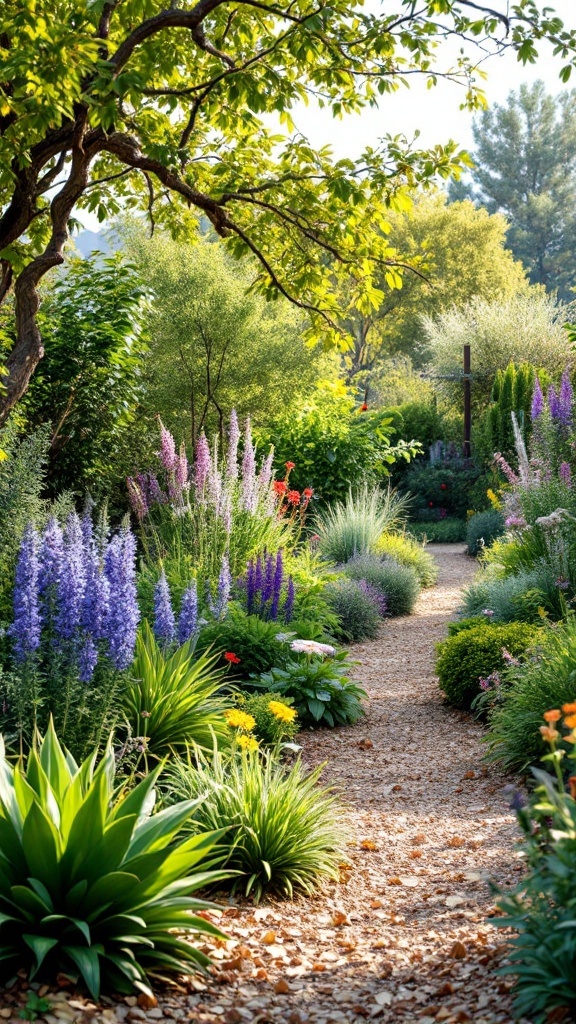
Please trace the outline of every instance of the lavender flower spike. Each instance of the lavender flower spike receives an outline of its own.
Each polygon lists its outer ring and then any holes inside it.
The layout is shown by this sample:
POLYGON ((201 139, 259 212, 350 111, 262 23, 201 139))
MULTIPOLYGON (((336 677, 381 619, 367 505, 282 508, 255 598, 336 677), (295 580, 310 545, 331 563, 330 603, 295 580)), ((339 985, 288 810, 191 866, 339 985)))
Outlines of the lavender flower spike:
POLYGON ((294 582, 292 576, 289 576, 288 580, 286 600, 285 601, 283 611, 283 618, 286 623, 290 623, 292 617, 295 597, 295 591, 294 582))
POLYGON ((531 412, 531 418, 533 422, 541 417, 544 409, 544 398, 539 377, 537 375, 536 377, 532 399, 531 412))
POLYGON ((226 459, 226 475, 231 478, 236 479, 238 476, 238 448, 240 437, 240 432, 236 410, 232 409, 230 416, 230 422, 228 434, 228 445, 226 459))
MULTIPOLYGON (((109 584, 104 572, 101 558, 94 535, 91 520, 89 516, 83 518, 82 525, 84 537, 84 564, 86 585, 82 604, 81 619, 81 626, 91 639, 96 641, 104 638, 104 623, 109 610, 109 601, 110 595, 109 584)), ((93 655, 87 640, 81 658, 84 657, 86 665, 93 655)))
POLYGON ((174 612, 172 606, 169 588, 167 580, 163 570, 159 579, 154 588, 154 633, 157 640, 162 643, 167 644, 171 643, 175 638, 176 626, 174 612))
POLYGON ((62 529, 56 519, 52 517, 44 529, 39 550, 39 568, 38 589, 40 600, 40 613, 43 626, 50 624, 55 617, 57 594, 63 570, 64 558, 64 546, 62 529))
POLYGON ((198 631, 198 599, 196 581, 194 578, 183 594, 180 613, 178 621, 178 640, 181 645, 193 639, 198 631))
POLYGON ((68 518, 64 532, 64 552, 63 569, 58 588, 58 607, 55 624, 56 633, 61 638, 67 640, 72 639, 81 622, 82 609, 86 585, 86 578, 84 540, 81 522, 77 514, 73 512, 68 518))
POLYGON ((204 433, 198 437, 196 445, 194 471, 195 473, 195 486, 198 492, 203 492, 209 475, 211 471, 211 456, 208 442, 204 433))
POLYGON ((549 387, 548 394, 548 405, 551 417, 554 419, 560 419, 560 404, 559 397, 553 385, 549 387))
POLYGON ((559 478, 569 489, 571 486, 572 474, 570 465, 565 461, 560 464, 559 470, 559 478))
POLYGON ((133 660, 139 616, 136 587, 136 539, 129 529, 123 529, 121 533, 114 536, 108 544, 104 560, 106 576, 110 589, 109 611, 105 623, 105 634, 108 644, 108 653, 113 666, 119 670, 126 669, 133 660))
POLYGON ((39 540, 38 535, 32 524, 28 524, 23 536, 16 567, 14 594, 14 620, 8 630, 9 634, 14 639, 14 654, 17 661, 22 662, 40 646, 41 632, 41 624, 38 597, 39 569, 40 569, 38 556, 39 540))
POLYGON ((220 620, 224 617, 227 611, 230 597, 232 581, 227 554, 223 554, 218 583, 216 602, 214 610, 215 617, 220 620))
POLYGON ((166 471, 170 473, 176 469, 178 458, 176 450, 176 446, 174 438, 170 431, 164 425, 159 417, 159 421, 161 440, 161 449, 159 455, 162 463, 166 471))
POLYGON ((242 489, 243 503, 244 507, 247 511, 254 512, 257 499, 257 485, 256 472, 255 449, 252 441, 251 424, 247 418, 245 428, 244 451, 242 466, 242 489))
POLYGON ((561 423, 565 426, 569 426, 572 420, 573 389, 571 384, 569 370, 567 369, 563 372, 559 396, 559 404, 558 415, 561 423))

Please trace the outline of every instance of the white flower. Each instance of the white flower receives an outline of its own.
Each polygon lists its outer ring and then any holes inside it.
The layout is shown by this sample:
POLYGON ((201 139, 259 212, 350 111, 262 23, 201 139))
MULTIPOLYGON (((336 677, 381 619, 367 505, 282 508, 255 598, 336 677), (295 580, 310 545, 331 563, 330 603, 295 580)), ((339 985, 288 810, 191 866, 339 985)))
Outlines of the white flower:
POLYGON ((303 653, 311 655, 333 655, 337 652, 334 647, 311 640, 299 639, 295 639, 290 646, 292 651, 299 653, 303 653))
POLYGON ((295 635, 294 632, 281 632, 275 635, 275 639, 279 642, 286 643, 291 641, 295 635))

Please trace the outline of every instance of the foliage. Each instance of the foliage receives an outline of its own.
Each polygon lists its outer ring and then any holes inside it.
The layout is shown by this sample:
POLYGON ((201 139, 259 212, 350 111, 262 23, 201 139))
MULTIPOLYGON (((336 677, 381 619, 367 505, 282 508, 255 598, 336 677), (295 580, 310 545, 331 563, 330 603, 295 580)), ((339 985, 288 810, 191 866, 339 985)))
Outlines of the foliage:
POLYGON ((22 409, 29 425, 36 427, 51 423, 48 480, 51 494, 57 494, 63 489, 101 493, 105 483, 119 483, 124 469, 124 450, 133 432, 136 412, 142 389, 142 371, 147 351, 143 326, 145 289, 135 267, 120 254, 104 257, 102 253, 95 253, 89 259, 74 258, 69 261, 66 271, 44 295, 40 320, 46 352, 30 385, 22 409))
MULTIPOLYGON (((200 631, 196 645, 196 654, 200 655, 210 650, 219 655, 217 667, 233 667, 233 675, 246 680, 252 675, 268 671, 272 666, 283 664, 288 656, 286 642, 278 638, 279 628, 277 623, 264 621, 255 615, 248 616, 240 610, 234 609, 227 618, 220 622, 214 622, 204 625, 200 631), (228 663, 224 657, 225 653, 232 653, 239 659, 237 663, 228 663)), ((290 637, 294 634, 286 634, 290 637)))
POLYGON ((353 724, 364 714, 361 701, 367 695, 360 685, 349 679, 351 665, 345 652, 334 653, 326 658, 312 656, 288 661, 283 668, 275 667, 260 677, 260 683, 270 691, 292 698, 300 720, 303 724, 336 726, 353 724))
POLYGON ((439 677, 439 684, 450 704, 467 709, 480 691, 480 680, 505 667, 507 662, 502 653, 503 648, 513 657, 523 654, 537 639, 540 634, 538 628, 524 623, 492 624, 488 622, 462 631, 437 644, 436 672, 439 677))
POLYGON ((345 500, 335 502, 319 514, 316 523, 319 535, 319 547, 323 556, 333 562, 340 563, 345 562, 351 557, 356 554, 375 550, 381 535, 403 525, 410 500, 391 490, 381 491, 365 486, 355 493, 350 489, 345 500))
POLYGON ((543 631, 536 652, 521 665, 508 671, 508 685, 503 694, 503 700, 495 709, 490 719, 490 733, 488 739, 491 758, 513 770, 524 771, 528 765, 537 763, 544 750, 543 740, 538 730, 542 722, 542 716, 546 710, 574 700, 576 695, 574 668, 576 653, 576 623, 572 614, 565 621, 543 631))
POLYGON ((376 637, 381 619, 381 605, 378 594, 361 581, 342 578, 327 586, 325 593, 331 607, 338 617, 338 623, 334 631, 334 636, 339 640, 356 642, 376 637))
POLYGON ((26 767, 20 762, 13 768, 0 748, 2 783, 0 799, 0 847, 2 854, 0 889, 2 961, 4 977, 24 968, 32 979, 36 974, 54 980, 59 972, 79 980, 97 1000, 101 991, 131 993, 134 989, 150 993, 150 979, 173 972, 184 973, 207 964, 207 957, 174 933, 185 929, 201 934, 222 934, 197 913, 211 906, 190 894, 223 876, 222 872, 208 870, 220 859, 217 852, 218 832, 182 840, 181 831, 196 807, 192 800, 152 815, 158 770, 148 775, 129 793, 114 794, 115 759, 110 743, 96 768, 96 750, 80 767, 61 747, 51 724, 43 741, 29 753, 26 767))
POLYGON ((377 543, 376 553, 387 558, 391 559, 401 565, 411 567, 415 572, 421 587, 430 587, 436 582, 438 575, 438 566, 432 555, 426 551, 424 545, 413 539, 408 532, 401 533, 384 533, 377 543))
POLYGON ((529 435, 531 424, 530 414, 535 378, 535 369, 530 363, 522 363, 517 367, 514 362, 510 362, 505 370, 498 369, 495 376, 490 403, 483 416, 476 433, 476 445, 480 441, 483 455, 489 462, 497 451, 509 459, 515 454, 515 440, 511 413, 515 414, 526 440, 529 435))
POLYGON ((402 419, 402 428, 403 436, 412 438, 420 443, 423 447, 424 451, 438 440, 444 440, 444 423, 436 402, 431 396, 427 401, 419 400, 401 404, 397 409, 402 419))
POLYGON ((343 571, 348 577, 357 581, 363 581, 376 590, 385 600, 385 612, 390 616, 411 614, 420 590, 418 576, 413 566, 399 563, 391 558, 365 553, 356 555, 345 564, 343 571))
POLYGON ((481 553, 485 547, 489 547, 493 542, 505 532, 505 525, 504 518, 501 512, 495 509, 474 514, 467 520, 466 534, 467 550, 469 555, 475 556, 481 553))
POLYGON ((367 480, 373 484, 386 479, 397 463, 410 460, 419 449, 410 443, 396 439, 398 432, 393 417, 386 410, 372 411, 359 404, 341 381, 321 381, 312 395, 295 411, 289 410, 276 418, 267 433, 262 432, 263 441, 274 444, 276 470, 282 471, 287 461, 294 463, 293 484, 299 492, 312 486, 317 496, 326 502, 343 501, 350 488, 358 490, 367 480))
MULTIPOLYGON (((571 356, 570 342, 563 326, 573 315, 572 306, 558 304, 555 299, 535 290, 498 302, 475 298, 462 307, 423 318, 423 330, 427 338, 431 371, 440 378, 453 373, 461 367, 463 344, 471 344, 474 384, 472 391, 473 410, 482 411, 489 401, 497 371, 505 369, 511 361, 519 364, 526 362, 555 374, 559 366, 567 363, 571 356)), ((435 383, 440 394, 453 403, 461 402, 462 385, 460 380, 438 379, 435 383)))
POLYGON ((555 618, 561 618, 565 607, 552 570, 546 563, 542 563, 535 568, 504 577, 496 576, 490 571, 486 573, 464 590, 462 612, 466 616, 478 616, 488 609, 494 622, 502 623, 515 621, 538 622, 543 612, 555 618))
POLYGON ((411 514, 416 519, 443 519, 447 517, 464 518, 471 505, 471 490, 481 475, 481 469, 473 459, 464 459, 448 452, 447 457, 437 462, 418 460, 404 473, 402 481, 402 489, 408 492, 412 500, 411 514))
MULTIPOLYGON (((434 390, 431 382, 422 377, 415 367, 410 356, 402 354, 391 356, 379 357, 370 373, 355 374, 350 381, 361 393, 366 394, 368 403, 376 408, 400 408, 405 404, 413 404, 429 407, 434 401, 434 390)), ((402 436, 417 437, 408 427, 402 431, 402 436)))
POLYGON ((189 827, 201 834, 206 830, 227 829, 225 841, 228 845, 226 867, 243 875, 234 884, 234 889, 241 885, 246 896, 252 895, 256 903, 268 892, 290 898, 299 892, 312 894, 326 878, 338 880, 338 866, 343 860, 344 827, 334 798, 328 788, 317 786, 323 766, 307 773, 299 760, 289 769, 277 763, 272 753, 222 753, 215 747, 212 756, 200 755, 192 761, 175 761, 169 770, 170 798, 199 801, 189 827))
POLYGON ((457 543, 466 539, 467 524, 465 520, 448 517, 435 521, 428 520, 424 522, 418 521, 411 521, 407 527, 407 532, 417 540, 426 543, 457 543))
POLYGON ((136 656, 130 672, 130 678, 121 691, 120 710, 132 737, 141 737, 145 753, 160 758, 174 751, 184 750, 189 743, 210 749, 214 736, 220 743, 226 740, 227 732, 223 712, 231 703, 221 692, 223 681, 222 672, 213 668, 217 655, 195 655, 193 641, 182 645, 172 654, 165 654, 156 641, 149 625, 145 621, 136 644, 136 656))
POLYGON ((262 743, 272 746, 291 741, 299 730, 300 724, 296 712, 291 708, 295 701, 291 698, 276 692, 269 692, 258 694, 238 694, 235 701, 241 709, 253 717, 255 721, 254 734, 262 743))
POLYGON ((527 270, 531 281, 543 285, 550 291, 557 292, 564 301, 571 300, 576 265, 573 252, 576 223, 573 212, 576 195, 576 97, 574 91, 566 92, 555 97, 547 94, 543 81, 536 81, 532 85, 522 84, 518 90, 510 92, 505 105, 496 104, 480 113, 473 129, 476 146, 470 187, 455 185, 452 195, 470 194, 476 203, 491 212, 503 214, 508 222, 506 245, 527 270))

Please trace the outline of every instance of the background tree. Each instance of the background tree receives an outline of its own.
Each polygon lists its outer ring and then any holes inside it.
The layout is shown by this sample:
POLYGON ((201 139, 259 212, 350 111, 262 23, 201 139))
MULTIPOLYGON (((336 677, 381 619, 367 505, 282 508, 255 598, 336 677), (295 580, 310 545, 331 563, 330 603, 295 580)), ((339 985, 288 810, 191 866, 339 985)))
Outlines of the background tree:
POLYGON ((475 165, 471 173, 472 184, 457 183, 450 190, 455 199, 467 194, 490 211, 503 213, 509 222, 506 240, 515 257, 526 267, 531 282, 543 284, 548 290, 554 290, 566 301, 573 297, 573 289, 576 284, 576 91, 556 97, 547 94, 542 81, 530 86, 522 85, 517 92, 511 92, 504 107, 497 104, 481 113, 474 123, 475 165))
POLYGON ((357 161, 333 161, 328 149, 314 150, 305 139, 279 137, 276 126, 292 131, 291 108, 311 96, 336 115, 360 110, 420 72, 433 84, 441 74, 466 84, 465 102, 473 108, 480 101, 470 58, 461 57, 453 67, 442 67, 435 49, 440 38, 483 40, 480 52, 513 46, 522 62, 535 60, 537 39, 551 38, 568 74, 576 53, 576 33, 536 0, 518 0, 509 17, 473 0, 425 0, 417 10, 412 0, 399 0, 393 11, 371 13, 357 0, 313 0, 264 5, 253 0, 202 0, 164 7, 160 0, 14 0, 0 9, 1 80, 0 85, 0 299, 15 285, 16 341, 6 360, 5 388, 0 401, 2 420, 23 394, 44 350, 37 318, 39 281, 62 261, 70 217, 77 206, 95 210, 104 221, 126 200, 144 207, 155 220, 185 231, 189 226, 188 208, 205 215, 237 256, 255 252, 260 262, 259 286, 269 295, 282 292, 311 313, 313 331, 324 330, 328 343, 340 337, 333 327, 343 280, 353 279, 349 300, 369 311, 383 300, 373 278, 387 265, 387 286, 398 285, 397 256, 387 242, 380 208, 416 183, 430 181, 438 172, 448 177, 462 162, 453 143, 422 154, 398 138, 368 149, 357 161), (331 290, 325 266, 328 254, 334 259, 331 290))
POLYGON ((402 289, 388 293, 379 307, 366 315, 356 310, 345 323, 354 340, 354 349, 343 357, 349 377, 360 383, 378 372, 378 362, 389 355, 408 354, 420 366, 423 358, 423 335, 421 317, 464 304, 474 297, 490 300, 506 299, 524 290, 527 285, 524 269, 505 247, 507 224, 501 215, 490 216, 485 209, 476 209, 470 200, 448 204, 444 192, 420 196, 410 209, 389 213, 390 242, 418 272, 404 276, 402 289))

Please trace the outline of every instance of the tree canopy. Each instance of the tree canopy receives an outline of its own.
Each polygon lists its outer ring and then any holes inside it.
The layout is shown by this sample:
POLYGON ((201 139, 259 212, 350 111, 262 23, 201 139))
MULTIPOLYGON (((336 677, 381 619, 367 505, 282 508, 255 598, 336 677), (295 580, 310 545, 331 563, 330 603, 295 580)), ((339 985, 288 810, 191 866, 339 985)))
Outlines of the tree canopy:
POLYGON ((496 105, 481 113, 474 125, 475 152, 471 186, 459 181, 450 191, 454 198, 468 195, 493 213, 502 212, 509 221, 507 245, 526 268, 532 283, 542 284, 549 290, 557 291, 562 300, 572 299, 576 277, 576 90, 557 97, 547 94, 544 84, 540 81, 530 87, 525 85, 510 93, 506 105, 496 105))
POLYGON ((124 203, 139 204, 157 222, 187 232, 193 213, 205 215, 235 255, 254 253, 260 262, 259 286, 269 296, 284 293, 311 313, 313 329, 331 343, 339 336, 334 325, 343 278, 353 280, 349 301, 369 310, 383 301, 374 276, 386 267, 386 287, 399 285, 398 256, 388 242, 382 205, 403 205, 408 187, 450 174, 463 163, 454 142, 422 153, 399 137, 367 149, 357 160, 333 160, 328 149, 316 150, 292 129, 291 110, 311 98, 338 116, 360 110, 422 73, 432 85, 441 74, 464 84, 464 103, 475 108, 481 101, 472 55, 460 57, 454 67, 444 67, 435 46, 449 35, 478 45, 482 59, 490 48, 514 47, 521 62, 534 61, 540 39, 552 40, 562 76, 567 77, 576 58, 576 33, 536 0, 520 0, 500 13, 480 0, 399 0, 383 14, 365 10, 360 0, 292 0, 288 3, 242 0, 177 0, 165 9, 159 0, 14 0, 0 11, 0 300, 14 285, 17 340, 7 358, 0 421, 20 398, 44 350, 37 318, 40 278, 63 261, 69 221, 76 207, 94 210, 105 220, 124 203))

